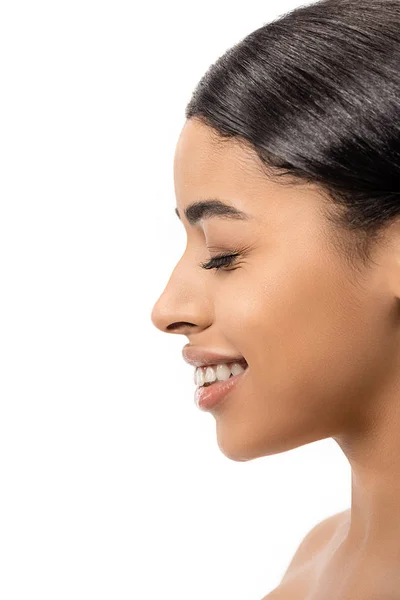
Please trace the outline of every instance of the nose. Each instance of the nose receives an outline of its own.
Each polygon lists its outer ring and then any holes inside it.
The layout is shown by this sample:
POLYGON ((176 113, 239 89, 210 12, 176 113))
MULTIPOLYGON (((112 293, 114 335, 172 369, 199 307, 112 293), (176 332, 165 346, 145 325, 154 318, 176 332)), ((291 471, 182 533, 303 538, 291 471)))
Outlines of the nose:
POLYGON ((151 314, 151 319, 155 327, 166 333, 177 333, 189 335, 189 332, 192 332, 196 325, 193 318, 186 317, 186 321, 178 320, 176 316, 177 312, 172 307, 165 304, 162 295, 156 303, 151 314))
POLYGON ((156 302, 151 312, 151 320, 155 327, 166 333, 175 333, 185 335, 189 335, 193 333, 198 329, 209 327, 211 315, 210 306, 207 297, 204 293, 204 286, 200 286, 199 282, 192 285, 187 281, 174 272, 171 276, 164 290, 156 302))

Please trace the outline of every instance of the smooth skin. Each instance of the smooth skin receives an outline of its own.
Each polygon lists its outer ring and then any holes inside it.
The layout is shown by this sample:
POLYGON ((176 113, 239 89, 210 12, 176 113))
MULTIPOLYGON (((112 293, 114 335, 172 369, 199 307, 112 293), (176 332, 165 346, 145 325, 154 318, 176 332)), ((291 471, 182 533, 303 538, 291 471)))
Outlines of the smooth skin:
MULTIPOLYGON (((245 381, 233 391, 228 401, 213 410, 219 448, 230 460, 245 461, 286 451, 332 436, 348 459, 352 470, 352 509, 328 524, 313 562, 314 568, 308 592, 295 600, 390 600, 400 597, 400 223, 393 223, 385 233, 385 243, 374 252, 372 265, 356 267, 343 257, 334 241, 338 232, 322 210, 327 201, 319 186, 308 183, 285 185, 268 178, 253 147, 236 139, 223 140, 197 118, 187 119, 178 139, 174 161, 174 180, 177 208, 187 235, 187 246, 150 314, 154 325, 163 332, 184 335, 193 347, 220 351, 229 355, 243 355, 249 366, 245 381), (215 216, 189 225, 184 211, 192 202, 214 197, 230 204, 249 215, 246 221, 215 216), (217 271, 202 269, 199 264, 220 253, 241 253, 236 262, 217 271)), ((284 600, 290 597, 281 587, 270 597, 284 600)), ((290 573, 299 572, 299 565, 309 562, 302 550, 302 557, 290 573)))

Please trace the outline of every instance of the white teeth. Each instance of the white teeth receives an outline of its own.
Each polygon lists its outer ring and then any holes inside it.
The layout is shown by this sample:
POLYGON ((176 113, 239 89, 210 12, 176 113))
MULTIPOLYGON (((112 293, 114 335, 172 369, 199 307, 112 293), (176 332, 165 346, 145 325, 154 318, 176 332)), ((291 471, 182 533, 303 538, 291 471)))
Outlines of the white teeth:
POLYGON ((231 374, 233 375, 237 375, 244 371, 245 369, 241 364, 237 363, 231 363, 229 364, 221 364, 213 366, 208 366, 207 368, 201 367, 195 369, 194 376, 194 381, 197 386, 202 386, 206 383, 212 383, 217 380, 220 381, 225 381, 230 378, 231 374))
POLYGON ((195 378, 195 384, 198 386, 202 386, 204 383, 205 382, 204 377, 204 371, 200 368, 196 368, 195 371, 194 380, 195 378))
POLYGON ((237 375, 241 373, 241 372, 245 370, 239 363, 234 363, 231 368, 231 369, 233 375, 237 375))
POLYGON ((205 374, 205 382, 211 383, 212 382, 216 379, 216 369, 213 368, 215 367, 209 367, 211 366, 207 367, 205 374))
POLYGON ((219 381, 224 381, 230 378, 231 370, 226 364, 218 364, 216 370, 216 376, 219 381))

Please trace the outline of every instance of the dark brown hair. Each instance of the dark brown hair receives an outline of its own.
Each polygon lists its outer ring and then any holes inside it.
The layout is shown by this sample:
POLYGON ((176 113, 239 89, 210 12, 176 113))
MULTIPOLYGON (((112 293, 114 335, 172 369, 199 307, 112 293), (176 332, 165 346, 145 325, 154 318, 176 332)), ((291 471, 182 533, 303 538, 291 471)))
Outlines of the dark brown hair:
POLYGON ((379 241, 385 229, 400 213, 400 0, 321 0, 286 13, 251 33, 219 57, 200 80, 186 108, 185 117, 199 119, 214 130, 221 142, 234 136, 240 142, 250 143, 260 159, 266 174, 282 183, 309 182, 319 185, 328 200, 326 216, 348 236, 340 236, 342 248, 355 250, 350 259, 359 258, 366 264, 374 243, 379 241))

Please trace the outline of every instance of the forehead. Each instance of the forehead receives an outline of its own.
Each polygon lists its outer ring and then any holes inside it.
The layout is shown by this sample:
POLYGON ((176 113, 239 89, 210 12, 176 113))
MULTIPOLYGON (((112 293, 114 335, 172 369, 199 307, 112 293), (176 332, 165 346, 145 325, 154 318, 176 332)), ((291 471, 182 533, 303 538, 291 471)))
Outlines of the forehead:
POLYGON ((256 181, 260 182, 265 176, 260 169, 260 161, 254 149, 244 141, 239 143, 236 138, 226 139, 221 138, 214 130, 195 119, 188 119, 185 124, 179 136, 175 151, 174 164, 174 178, 177 195, 184 194, 192 190, 196 193, 210 191, 215 195, 218 191, 215 186, 222 185, 226 194, 226 185, 237 185, 241 182, 249 183, 256 181))
POLYGON ((265 222, 278 226, 288 221, 307 219, 314 221, 310 211, 316 211, 322 201, 318 186, 298 180, 290 183, 286 180, 284 185, 272 180, 263 170, 261 160, 252 146, 246 140, 234 138, 222 138, 211 128, 193 118, 186 121, 177 142, 174 160, 174 182, 177 205, 181 214, 186 206, 202 198, 220 198, 232 204, 238 209, 254 216, 260 223, 265 222))

